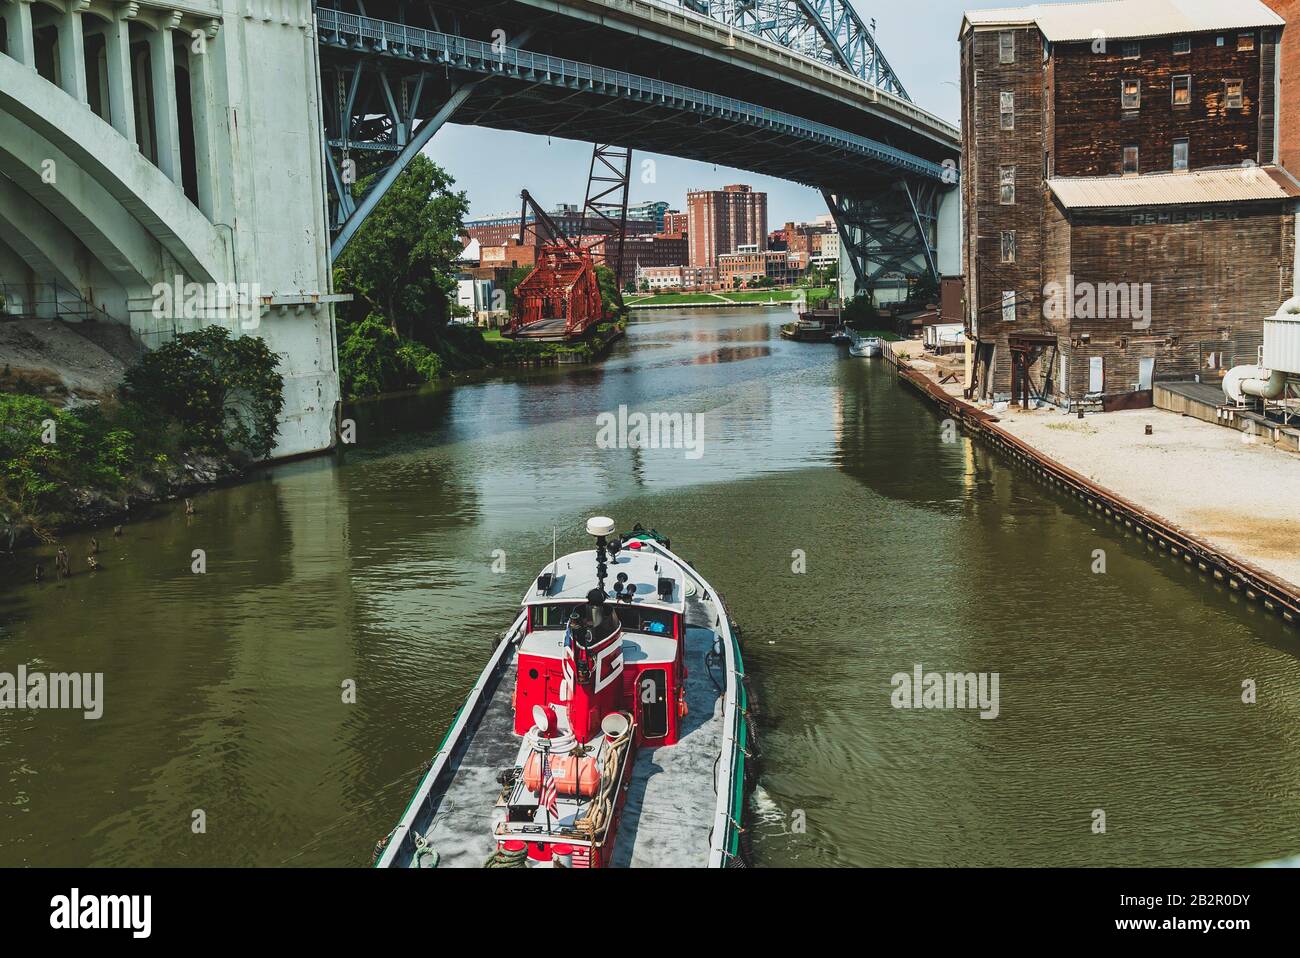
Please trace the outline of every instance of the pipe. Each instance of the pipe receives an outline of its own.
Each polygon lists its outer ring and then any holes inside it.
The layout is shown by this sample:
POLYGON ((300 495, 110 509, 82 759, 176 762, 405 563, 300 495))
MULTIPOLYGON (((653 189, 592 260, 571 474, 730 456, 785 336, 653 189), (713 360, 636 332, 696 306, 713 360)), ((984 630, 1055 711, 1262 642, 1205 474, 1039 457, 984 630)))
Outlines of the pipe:
POLYGON ((1248 397, 1275 400, 1281 397, 1285 389, 1288 373, 1282 370, 1272 370, 1259 366, 1250 365, 1234 367, 1225 375, 1222 386, 1226 396, 1235 403, 1245 403, 1248 397))

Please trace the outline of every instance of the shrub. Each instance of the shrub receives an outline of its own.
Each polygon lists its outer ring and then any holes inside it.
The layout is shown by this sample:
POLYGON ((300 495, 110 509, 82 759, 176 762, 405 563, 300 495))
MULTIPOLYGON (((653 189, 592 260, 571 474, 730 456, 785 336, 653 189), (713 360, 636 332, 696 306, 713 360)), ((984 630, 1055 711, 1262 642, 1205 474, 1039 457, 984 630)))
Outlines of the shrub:
POLYGON ((177 335, 175 339, 143 357, 140 363, 128 371, 121 391, 124 401, 167 415, 180 424, 186 446, 219 454, 235 452, 259 459, 268 457, 273 447, 283 404, 283 378, 277 370, 279 361, 261 337, 249 336, 231 337, 229 329, 211 325, 199 331, 177 335))

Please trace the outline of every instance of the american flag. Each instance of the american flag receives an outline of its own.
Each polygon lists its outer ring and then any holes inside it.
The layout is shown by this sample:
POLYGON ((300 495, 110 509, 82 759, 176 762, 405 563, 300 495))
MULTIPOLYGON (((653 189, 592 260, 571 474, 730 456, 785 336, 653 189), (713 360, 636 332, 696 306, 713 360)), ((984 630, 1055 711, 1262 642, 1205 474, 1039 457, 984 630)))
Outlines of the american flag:
POLYGON ((561 703, 568 704, 572 702, 576 675, 576 667, 574 655, 574 646, 571 628, 566 626, 562 659, 562 675, 563 679, 560 696, 561 703))
POLYGON ((550 815, 558 816, 558 791, 550 766, 549 755, 543 754, 542 758, 543 766, 543 776, 539 799, 540 806, 546 809, 550 815))

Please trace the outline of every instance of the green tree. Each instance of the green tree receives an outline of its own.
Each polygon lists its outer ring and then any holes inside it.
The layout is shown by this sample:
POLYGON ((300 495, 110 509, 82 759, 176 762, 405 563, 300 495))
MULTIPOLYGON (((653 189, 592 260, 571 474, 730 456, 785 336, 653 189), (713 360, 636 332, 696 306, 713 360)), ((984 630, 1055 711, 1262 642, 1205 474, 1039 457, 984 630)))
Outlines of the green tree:
POLYGON ((142 409, 157 411, 179 421, 189 446, 218 453, 241 452, 255 459, 266 459, 273 447, 284 400, 282 375, 278 372, 279 360, 260 336, 232 336, 227 328, 215 325, 190 333, 184 333, 142 357, 140 363, 127 371, 121 390, 123 400, 142 409))
MULTIPOLYGON (((423 154, 415 156, 336 261, 336 287, 357 297, 352 312, 353 321, 362 321, 376 314, 385 317, 393 332, 403 338, 431 342, 445 325, 450 312, 449 295, 455 287, 454 264, 462 249, 460 237, 469 203, 464 192, 453 191, 454 179, 423 154)), ((377 174, 357 184, 358 197, 374 184, 377 174)))
POLYGON ((622 300, 614 272, 606 265, 601 264, 596 266, 597 279, 602 301, 604 316, 612 316, 617 314, 622 300))

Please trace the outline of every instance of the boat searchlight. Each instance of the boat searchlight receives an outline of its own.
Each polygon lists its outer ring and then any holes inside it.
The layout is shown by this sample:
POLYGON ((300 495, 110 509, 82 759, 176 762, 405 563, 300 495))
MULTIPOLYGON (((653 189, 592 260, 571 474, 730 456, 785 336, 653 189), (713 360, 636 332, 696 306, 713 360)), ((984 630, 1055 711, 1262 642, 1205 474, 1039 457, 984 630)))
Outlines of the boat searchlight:
POLYGON ((596 570, 598 583, 597 588, 592 590, 588 597, 589 602, 595 605, 602 604, 605 600, 606 589, 605 582, 607 571, 607 537, 615 535, 616 526, 614 520, 608 517, 598 516, 589 519, 586 527, 588 534, 596 537, 596 556, 597 566, 596 570))

